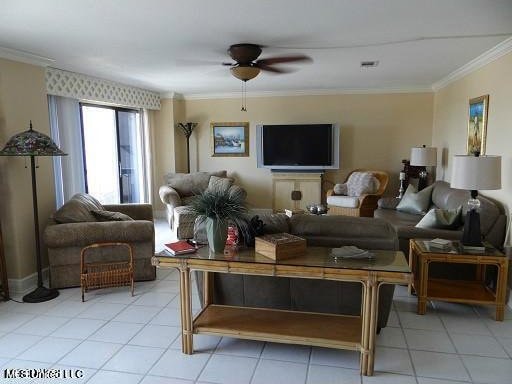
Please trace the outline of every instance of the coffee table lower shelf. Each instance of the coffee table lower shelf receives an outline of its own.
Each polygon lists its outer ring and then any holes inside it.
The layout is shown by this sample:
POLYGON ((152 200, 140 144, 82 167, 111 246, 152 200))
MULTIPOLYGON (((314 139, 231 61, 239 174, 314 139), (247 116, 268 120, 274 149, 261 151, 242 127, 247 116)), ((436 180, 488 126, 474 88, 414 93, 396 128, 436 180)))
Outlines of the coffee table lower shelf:
POLYGON ((269 309, 240 307, 209 304, 193 321, 193 332, 197 334, 206 334, 272 342, 298 344, 361 351, 362 323, 360 316, 351 316, 269 309))

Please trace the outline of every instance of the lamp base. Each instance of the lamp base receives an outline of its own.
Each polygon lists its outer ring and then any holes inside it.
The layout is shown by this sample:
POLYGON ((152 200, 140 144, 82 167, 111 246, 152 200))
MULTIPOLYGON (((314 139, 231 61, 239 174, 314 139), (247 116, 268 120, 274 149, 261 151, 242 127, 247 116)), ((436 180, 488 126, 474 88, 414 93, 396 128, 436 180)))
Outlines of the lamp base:
POLYGON ((23 301, 29 303, 38 303, 48 301, 53 299, 59 296, 59 291, 56 289, 52 289, 42 286, 37 288, 23 297, 23 301))
POLYGON ((462 240, 462 244, 466 246, 475 246, 477 247, 482 246, 480 224, 480 216, 476 209, 469 209, 466 215, 464 226, 463 236, 462 240))

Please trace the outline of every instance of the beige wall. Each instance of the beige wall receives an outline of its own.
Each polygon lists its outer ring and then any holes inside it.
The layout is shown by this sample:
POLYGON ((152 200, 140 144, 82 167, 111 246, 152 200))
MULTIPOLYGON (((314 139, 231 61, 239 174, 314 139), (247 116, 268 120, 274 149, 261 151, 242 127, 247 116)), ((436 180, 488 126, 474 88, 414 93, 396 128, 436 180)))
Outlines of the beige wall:
POLYGON ((152 167, 153 171, 152 175, 153 179, 153 203, 160 209, 164 208, 158 196, 158 189, 163 183, 163 178, 166 173, 175 171, 176 167, 176 160, 174 148, 175 143, 174 120, 174 108, 172 99, 161 99, 161 110, 149 110, 150 124, 152 167))
MULTIPOLYGON (((26 169, 24 159, 19 157, 0 157, 0 219, 2 227, 8 274, 10 278, 20 278, 28 276, 36 270, 35 263, 34 230, 30 168, 26 169)), ((2 148, 11 136, 24 130, 28 129, 29 120, 32 120, 34 129, 49 135, 49 123, 44 68, 7 60, 0 59, 0 144, 2 148)), ((38 157, 39 166, 37 170, 39 215, 42 230, 55 205, 52 158, 38 157)))
POLYGON ((434 102, 435 106, 433 134, 433 144, 439 148, 443 148, 443 155, 438 172, 438 178, 450 181, 450 169, 453 155, 466 153, 468 106, 469 99, 489 93, 489 103, 487 133, 486 155, 502 155, 502 189, 495 191, 482 191, 485 195, 494 198, 503 203, 509 217, 512 210, 512 109, 512 53, 510 53, 438 91, 435 95, 434 102))
POLYGON ((355 168, 364 168, 385 170, 391 174, 387 195, 397 195, 398 183, 398 173, 401 168, 401 159, 409 158, 411 147, 422 144, 431 145, 433 108, 433 93, 419 93, 397 94, 367 94, 249 98, 247 104, 248 112, 240 112, 240 99, 185 100, 185 120, 199 123, 191 138, 191 169, 205 171, 227 169, 249 191, 248 200, 251 206, 259 208, 271 208, 271 172, 267 169, 258 169, 256 161, 256 123, 338 123, 341 128, 341 170, 328 173, 327 178, 334 181, 342 181, 349 171, 355 168), (250 156, 245 158, 211 157, 210 144, 210 122, 241 122, 250 121, 250 156))

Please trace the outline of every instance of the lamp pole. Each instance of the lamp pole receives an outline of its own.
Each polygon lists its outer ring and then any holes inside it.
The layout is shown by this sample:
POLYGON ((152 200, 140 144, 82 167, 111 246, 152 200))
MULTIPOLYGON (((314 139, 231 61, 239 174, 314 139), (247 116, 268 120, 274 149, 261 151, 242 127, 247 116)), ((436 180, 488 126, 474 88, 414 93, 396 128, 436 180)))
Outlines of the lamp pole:
POLYGON ((190 173, 190 161, 189 140, 194 128, 199 124, 191 122, 186 122, 188 123, 178 123, 177 126, 181 129, 185 136, 187 141, 187 172, 190 173))
POLYGON ((44 287, 42 273, 41 250, 39 224, 38 212, 36 172, 35 156, 65 156, 66 154, 58 148, 56 144, 46 135, 32 129, 32 123, 31 121, 29 130, 22 132, 11 137, 5 146, 0 152, 0 156, 30 156, 32 189, 33 207, 34 227, 37 275, 38 279, 37 284, 37 288, 23 297, 24 302, 36 303, 51 300, 59 295, 58 290, 44 287))

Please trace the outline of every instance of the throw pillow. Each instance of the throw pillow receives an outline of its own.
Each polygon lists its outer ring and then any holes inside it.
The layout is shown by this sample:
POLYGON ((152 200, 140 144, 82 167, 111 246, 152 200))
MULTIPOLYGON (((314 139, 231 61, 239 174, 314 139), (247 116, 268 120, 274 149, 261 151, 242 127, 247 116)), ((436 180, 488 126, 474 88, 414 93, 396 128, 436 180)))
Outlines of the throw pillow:
POLYGON ((129 216, 120 212, 109 211, 105 210, 94 210, 90 212, 96 217, 98 221, 102 222, 109 221, 133 221, 133 219, 129 216))
POLYGON ((224 178, 216 176, 211 176, 209 182, 208 186, 208 190, 212 190, 225 191, 229 189, 233 183, 233 179, 231 178, 224 178))
POLYGON ((371 172, 353 172, 349 177, 347 181, 347 196, 357 197, 365 194, 371 194, 376 192, 380 184, 378 180, 374 176, 371 172))
POLYGON ((425 214, 430 204, 433 187, 429 186, 418 192, 413 185, 409 184, 409 185, 405 193, 400 202, 396 208, 396 210, 403 212, 415 214, 425 214))
POLYGON ((58 223, 96 222, 97 221, 96 217, 90 212, 94 210, 103 210, 103 207, 99 201, 90 195, 81 193, 75 195, 58 210, 53 214, 53 219, 58 223))
POLYGON ((446 210, 435 208, 431 209, 416 225, 416 227, 421 228, 444 229, 454 229, 458 228, 462 224, 461 219, 462 206, 457 207, 459 208, 446 210))
POLYGON ((175 189, 181 198, 199 194, 208 188, 209 181, 211 176, 226 177, 226 170, 215 172, 199 172, 187 174, 179 173, 171 173, 166 176, 167 185, 175 189))
POLYGON ((333 191, 335 195, 347 195, 348 191, 346 182, 342 184, 335 184, 333 191))
POLYGON ((236 199, 240 201, 245 201, 247 194, 245 190, 241 187, 237 185, 232 185, 229 189, 229 194, 230 198, 236 199))

